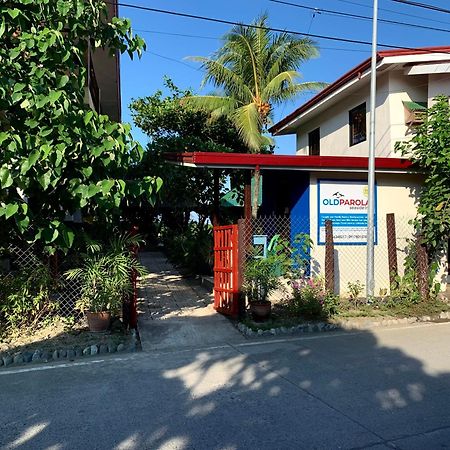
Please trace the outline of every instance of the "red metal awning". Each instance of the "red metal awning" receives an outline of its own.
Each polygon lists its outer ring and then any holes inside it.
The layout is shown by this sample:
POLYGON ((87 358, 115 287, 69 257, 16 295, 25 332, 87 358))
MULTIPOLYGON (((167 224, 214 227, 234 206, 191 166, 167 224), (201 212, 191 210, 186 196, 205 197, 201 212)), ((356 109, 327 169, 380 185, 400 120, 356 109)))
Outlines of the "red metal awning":
MULTIPOLYGON (((166 154, 166 159, 172 163, 190 167, 208 168, 249 169, 289 170, 310 171, 345 172, 367 172, 368 166, 368 157, 340 156, 316 156, 298 155, 294 156, 286 155, 261 154, 225 153, 203 152, 188 152, 186 153, 172 153, 166 154)), ((409 160, 401 158, 375 158, 375 171, 381 173, 415 173, 409 160)))

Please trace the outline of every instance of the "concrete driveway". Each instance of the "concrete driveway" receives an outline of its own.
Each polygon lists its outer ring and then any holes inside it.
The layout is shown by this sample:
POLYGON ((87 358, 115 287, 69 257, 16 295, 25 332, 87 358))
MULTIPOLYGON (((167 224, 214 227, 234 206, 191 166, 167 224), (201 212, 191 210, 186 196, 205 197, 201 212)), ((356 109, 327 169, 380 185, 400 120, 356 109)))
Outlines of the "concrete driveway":
POLYGON ((238 343, 160 352, 142 352, 137 354, 81 361, 77 363, 26 367, 22 369, 0 369, 0 448, 5 449, 300 449, 368 448, 435 449, 448 447, 450 442, 450 323, 353 332, 325 333, 294 338, 246 341, 238 343))

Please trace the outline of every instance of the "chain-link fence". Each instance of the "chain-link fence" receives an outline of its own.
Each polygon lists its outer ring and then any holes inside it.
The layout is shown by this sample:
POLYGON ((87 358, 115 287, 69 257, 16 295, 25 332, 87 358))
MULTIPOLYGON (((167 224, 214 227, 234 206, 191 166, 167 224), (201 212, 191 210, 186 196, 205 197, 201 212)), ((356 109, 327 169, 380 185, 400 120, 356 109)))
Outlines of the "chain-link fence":
POLYGON ((75 309, 75 302, 80 298, 80 286, 77 280, 69 280, 64 277, 64 272, 74 267, 75 262, 73 257, 61 255, 60 253, 52 256, 45 255, 36 245, 23 242, 18 242, 9 244, 3 257, 1 271, 7 277, 11 279, 19 275, 23 279, 28 279, 37 273, 41 273, 41 281, 49 286, 50 303, 47 307, 48 312, 42 316, 54 314, 65 317, 76 317, 81 314, 75 309))
MULTIPOLYGON (((245 283, 246 272, 252 266, 249 262, 261 258, 271 258, 273 262, 272 269, 279 274, 281 286, 270 294, 269 299, 275 302, 292 297, 291 280, 301 277, 306 278, 318 277, 324 279, 329 289, 341 296, 349 296, 353 287, 365 296, 367 246, 364 224, 350 225, 340 222, 338 226, 334 226, 333 222, 321 223, 313 218, 294 216, 270 216, 240 221, 241 272, 245 283)), ((420 245, 411 222, 413 218, 389 214, 384 217, 377 217, 375 233, 374 260, 375 296, 383 297, 391 294, 392 290, 406 274, 417 278, 417 283, 427 283, 429 272, 424 247, 420 245)), ((440 271, 436 275, 436 281, 446 283, 445 263, 442 262, 440 271)))

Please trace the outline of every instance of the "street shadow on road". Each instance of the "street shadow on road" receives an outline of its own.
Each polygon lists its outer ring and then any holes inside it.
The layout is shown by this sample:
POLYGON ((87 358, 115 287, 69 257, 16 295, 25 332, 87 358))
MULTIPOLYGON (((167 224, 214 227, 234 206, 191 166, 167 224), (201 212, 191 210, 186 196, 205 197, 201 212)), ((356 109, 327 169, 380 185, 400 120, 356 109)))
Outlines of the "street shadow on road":
POLYGON ((3 449, 30 448, 75 449, 79 448, 118 449, 248 449, 341 448, 437 448, 450 442, 450 416, 449 397, 450 379, 448 354, 439 354, 445 347, 442 340, 448 336, 448 326, 435 325, 402 330, 395 329, 378 332, 359 331, 313 335, 298 340, 270 341, 154 355, 136 354, 128 361, 97 364, 0 377, 2 388, 0 395, 0 441, 3 449))

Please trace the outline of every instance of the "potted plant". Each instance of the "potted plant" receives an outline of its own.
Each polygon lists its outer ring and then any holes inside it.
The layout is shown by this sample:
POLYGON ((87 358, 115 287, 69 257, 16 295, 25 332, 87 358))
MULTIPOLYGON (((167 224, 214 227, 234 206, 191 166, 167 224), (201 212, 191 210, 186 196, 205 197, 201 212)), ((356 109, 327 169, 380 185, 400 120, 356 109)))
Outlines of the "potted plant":
POLYGON ((70 270, 65 273, 65 279, 79 281, 81 290, 79 298, 76 303, 76 308, 86 315, 90 331, 99 332, 106 331, 109 327, 112 315, 120 311, 124 297, 132 293, 131 271, 135 270, 139 276, 143 276, 146 272, 144 267, 136 260, 130 249, 139 243, 140 238, 136 236, 124 235, 111 240, 109 246, 105 250, 98 244, 90 245, 87 252, 83 257, 83 261, 81 267, 70 270))
POLYGON ((280 259, 275 253, 266 257, 257 257, 247 262, 244 274, 243 290, 246 295, 249 305, 250 311, 254 320, 259 322, 267 320, 270 316, 271 312, 271 302, 267 299, 270 293, 277 289, 281 286, 281 282, 279 273, 280 259))

